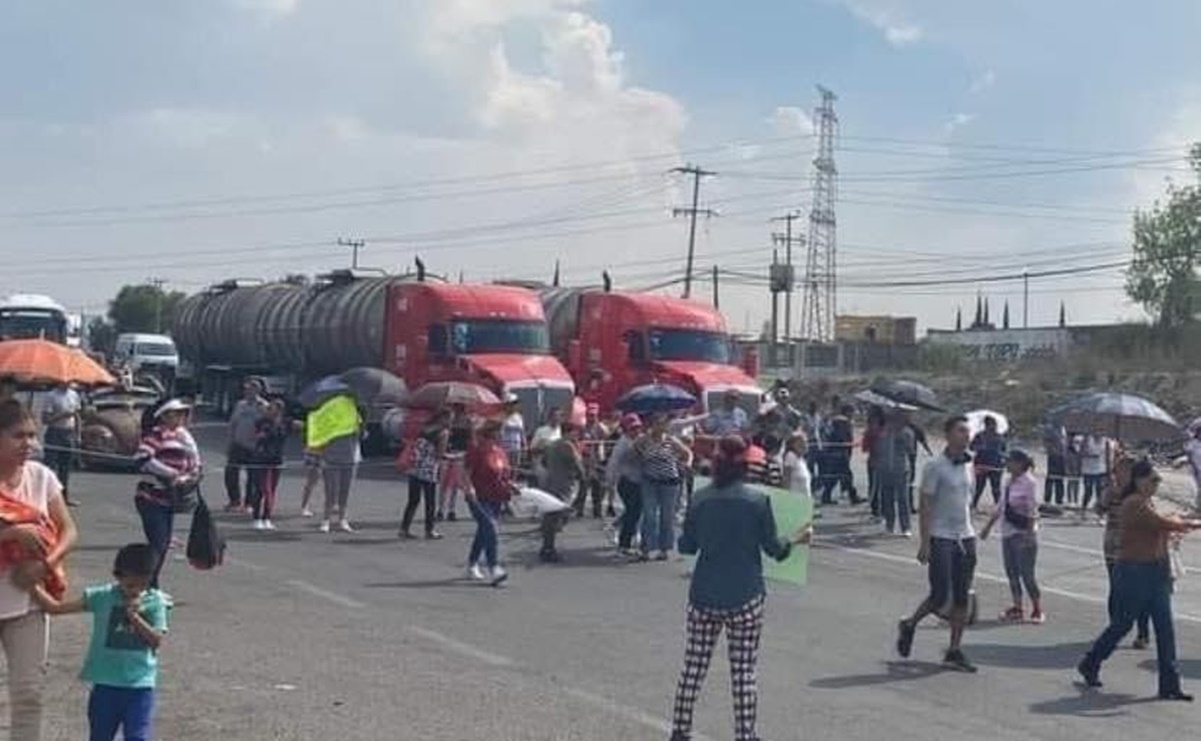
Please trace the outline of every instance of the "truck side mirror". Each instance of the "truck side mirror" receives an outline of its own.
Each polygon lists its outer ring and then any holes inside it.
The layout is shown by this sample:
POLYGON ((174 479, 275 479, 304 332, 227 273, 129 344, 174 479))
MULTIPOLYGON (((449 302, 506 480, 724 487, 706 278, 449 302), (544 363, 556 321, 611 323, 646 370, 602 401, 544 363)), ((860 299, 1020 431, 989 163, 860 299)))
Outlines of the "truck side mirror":
POLYGON ((571 339, 567 345, 567 366, 570 373, 574 375, 578 374, 582 367, 582 347, 581 342, 577 339, 571 339))

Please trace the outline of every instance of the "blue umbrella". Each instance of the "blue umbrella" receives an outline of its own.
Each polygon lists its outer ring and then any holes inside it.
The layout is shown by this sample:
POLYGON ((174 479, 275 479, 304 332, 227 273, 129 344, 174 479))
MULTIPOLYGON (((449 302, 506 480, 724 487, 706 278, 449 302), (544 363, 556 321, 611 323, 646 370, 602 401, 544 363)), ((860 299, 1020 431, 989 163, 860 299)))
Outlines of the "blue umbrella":
POLYGON ((340 394, 353 393, 353 389, 337 375, 332 375, 321 379, 308 387, 299 395, 299 401, 304 407, 311 408, 317 407, 323 402, 332 397, 340 394))
POLYGON ((1178 423, 1165 411, 1149 400, 1137 395, 1106 392, 1097 392, 1078 397, 1051 410, 1048 415, 1051 421, 1061 425, 1071 432, 1091 434, 1122 440, 1169 442, 1180 439, 1183 433, 1178 423))
POLYGON ((674 412, 686 410, 695 406, 697 402, 695 397, 679 387, 655 383, 636 387, 619 399, 616 405, 619 410, 627 413, 650 414, 674 412))

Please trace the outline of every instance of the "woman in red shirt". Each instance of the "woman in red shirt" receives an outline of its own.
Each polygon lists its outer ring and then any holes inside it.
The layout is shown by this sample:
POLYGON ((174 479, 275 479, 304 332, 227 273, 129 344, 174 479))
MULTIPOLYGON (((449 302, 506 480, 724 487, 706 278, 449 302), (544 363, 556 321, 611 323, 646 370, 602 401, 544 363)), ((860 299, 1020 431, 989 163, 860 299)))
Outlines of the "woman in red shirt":
POLYGON ((498 560, 498 521, 501 509, 515 492, 508 455, 500 442, 501 422, 490 419, 477 433, 476 441, 467 454, 466 463, 473 491, 466 498, 471 513, 477 524, 477 530, 471 546, 468 561, 468 574, 471 579, 481 581, 488 580, 494 587, 502 584, 508 576, 498 560), (484 572, 479 562, 482 555, 486 563, 489 573, 484 572))

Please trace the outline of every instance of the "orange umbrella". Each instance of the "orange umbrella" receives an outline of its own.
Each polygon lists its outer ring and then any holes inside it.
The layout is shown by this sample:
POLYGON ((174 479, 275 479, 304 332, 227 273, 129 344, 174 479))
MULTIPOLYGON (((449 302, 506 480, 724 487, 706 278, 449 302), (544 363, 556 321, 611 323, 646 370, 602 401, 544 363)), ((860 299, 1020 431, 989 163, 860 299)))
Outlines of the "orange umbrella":
POLYGON ((0 378, 11 378, 20 383, 38 384, 43 383, 74 383, 91 386, 115 384, 115 379, 109 372, 81 351, 41 339, 0 341, 0 378))

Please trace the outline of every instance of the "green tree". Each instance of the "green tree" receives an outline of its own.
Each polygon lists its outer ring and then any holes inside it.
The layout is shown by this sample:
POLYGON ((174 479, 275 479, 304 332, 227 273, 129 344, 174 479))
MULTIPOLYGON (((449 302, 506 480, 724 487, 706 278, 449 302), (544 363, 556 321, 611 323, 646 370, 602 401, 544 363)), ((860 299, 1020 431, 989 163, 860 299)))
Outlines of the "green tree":
POLYGON ((1198 181, 1187 185, 1168 183, 1165 201, 1154 204, 1150 211, 1137 211, 1134 217, 1133 236, 1133 258, 1126 275, 1126 292, 1131 299, 1139 303, 1164 327, 1178 327, 1192 321, 1201 309, 1201 281, 1198 277, 1198 264, 1201 259, 1201 144, 1195 144, 1190 153, 1190 164, 1198 181))
POLYGON ((141 284, 123 286, 109 305, 108 318, 117 333, 132 332, 162 333, 170 329, 179 306, 186 294, 176 291, 165 291, 154 285, 141 284))

